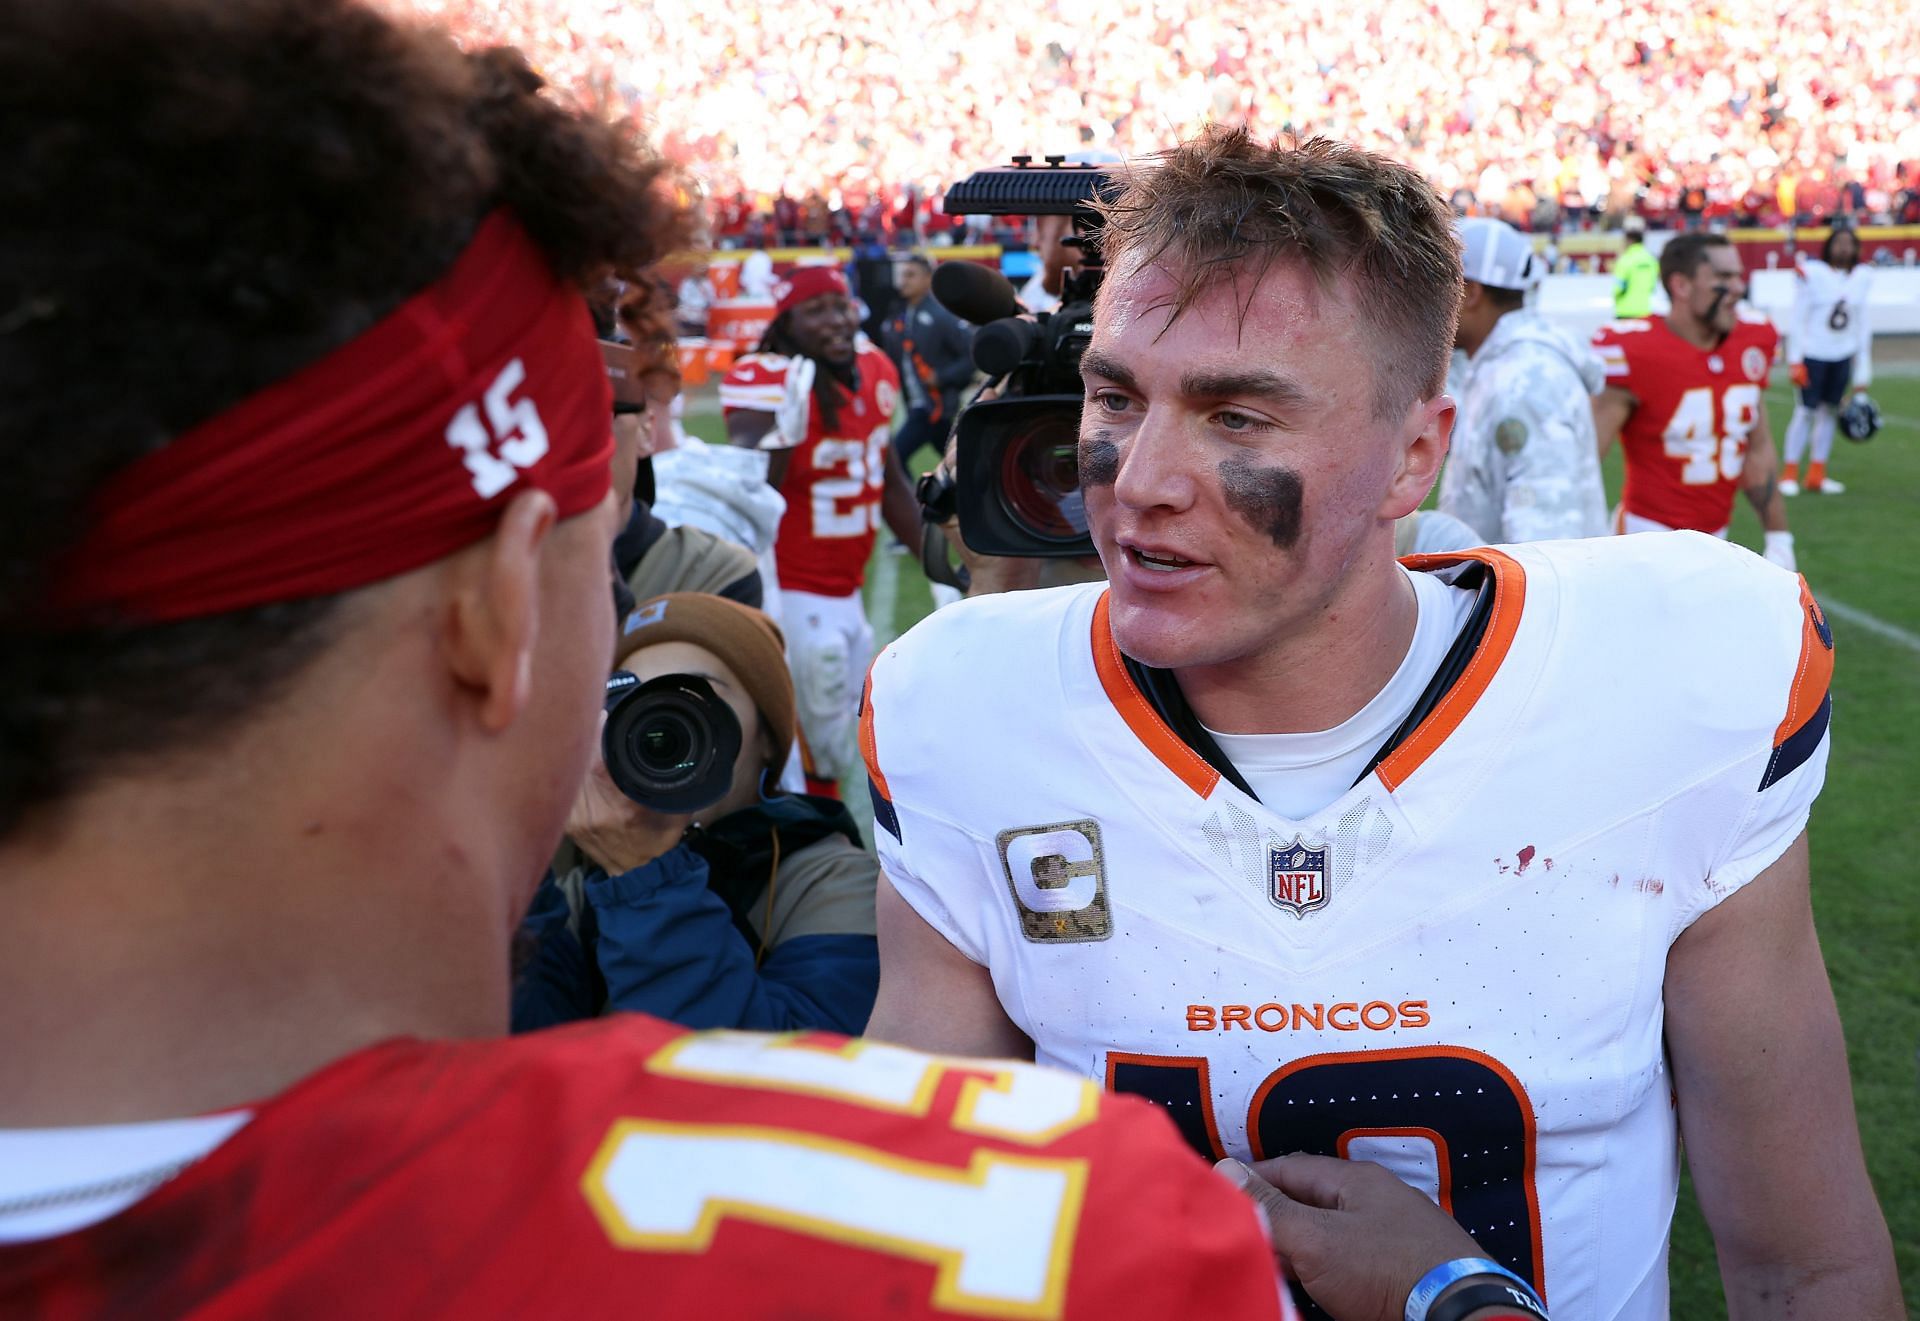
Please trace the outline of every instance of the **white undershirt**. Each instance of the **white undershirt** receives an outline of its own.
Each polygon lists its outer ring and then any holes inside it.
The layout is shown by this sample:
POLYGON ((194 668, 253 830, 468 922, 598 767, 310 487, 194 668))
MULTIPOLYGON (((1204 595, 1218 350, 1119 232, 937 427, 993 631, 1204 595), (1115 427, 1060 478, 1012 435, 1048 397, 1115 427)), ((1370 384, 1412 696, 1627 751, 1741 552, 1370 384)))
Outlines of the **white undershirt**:
POLYGON ((137 1202, 190 1165, 207 1156, 251 1119, 250 1109, 180 1119, 127 1124, 43 1129, 0 1129, 0 1243, 26 1242, 49 1238, 100 1223, 137 1202))
POLYGON ((1344 796, 1382 745, 1413 709, 1472 611, 1477 592, 1449 586, 1430 573, 1408 573, 1414 587, 1417 610, 1416 629, 1407 654, 1385 686, 1359 711, 1331 730, 1299 733, 1231 734, 1207 730, 1262 803, 1287 819, 1303 820, 1344 796))

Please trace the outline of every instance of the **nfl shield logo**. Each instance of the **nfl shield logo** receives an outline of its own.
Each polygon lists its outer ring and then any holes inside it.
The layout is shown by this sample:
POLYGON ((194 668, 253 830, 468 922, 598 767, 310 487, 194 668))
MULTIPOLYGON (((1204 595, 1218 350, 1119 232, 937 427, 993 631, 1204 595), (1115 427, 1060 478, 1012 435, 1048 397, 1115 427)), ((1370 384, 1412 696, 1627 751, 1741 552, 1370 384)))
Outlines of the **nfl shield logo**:
POLYGON ((1306 913, 1323 907, 1328 903, 1327 848, 1308 848, 1297 835, 1294 842, 1269 849, 1269 899, 1276 906, 1300 918, 1306 913))

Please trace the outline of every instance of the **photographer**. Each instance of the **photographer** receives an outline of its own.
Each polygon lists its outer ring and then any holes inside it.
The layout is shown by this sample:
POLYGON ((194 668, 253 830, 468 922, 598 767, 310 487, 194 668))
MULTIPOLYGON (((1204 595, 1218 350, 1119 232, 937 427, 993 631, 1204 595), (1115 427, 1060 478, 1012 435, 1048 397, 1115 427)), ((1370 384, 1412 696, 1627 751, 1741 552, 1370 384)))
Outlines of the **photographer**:
POLYGON ((721 799, 692 813, 657 810, 627 796, 597 758, 570 815, 562 858, 540 889, 522 933, 525 964, 514 995, 514 1028, 522 1031, 618 1010, 642 1010, 689 1026, 773 1029, 814 1028, 859 1032, 870 1010, 879 979, 872 907, 877 866, 844 808, 830 799, 780 794, 772 787, 790 752, 794 725, 794 697, 779 630, 759 612, 705 593, 676 593, 645 602, 634 612, 617 650, 617 667, 644 682, 673 674, 703 678, 738 721, 741 736, 729 786, 721 799))

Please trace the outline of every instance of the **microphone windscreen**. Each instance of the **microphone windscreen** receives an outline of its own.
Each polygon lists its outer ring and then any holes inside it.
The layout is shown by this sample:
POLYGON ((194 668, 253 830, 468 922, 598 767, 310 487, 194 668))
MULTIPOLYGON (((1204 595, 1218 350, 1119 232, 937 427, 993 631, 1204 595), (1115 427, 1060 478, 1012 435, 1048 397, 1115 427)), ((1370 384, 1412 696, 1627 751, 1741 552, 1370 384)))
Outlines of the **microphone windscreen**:
POLYGON ((1008 317, 993 320, 980 327, 975 334, 971 347, 972 357, 977 367, 990 376, 1005 376, 1020 366, 1039 338, 1040 328, 1033 320, 1008 317))
POLYGON ((1014 286, 998 272, 972 261, 956 260, 943 263, 932 274, 932 291, 939 302, 962 319, 978 325, 1022 313, 1014 286))

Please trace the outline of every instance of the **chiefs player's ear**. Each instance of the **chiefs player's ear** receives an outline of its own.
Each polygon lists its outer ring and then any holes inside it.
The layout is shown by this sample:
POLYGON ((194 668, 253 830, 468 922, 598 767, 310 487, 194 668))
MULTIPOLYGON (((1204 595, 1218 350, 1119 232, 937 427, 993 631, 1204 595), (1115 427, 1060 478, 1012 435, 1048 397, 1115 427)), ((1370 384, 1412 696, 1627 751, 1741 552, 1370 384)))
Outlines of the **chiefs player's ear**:
POLYGON ((1396 520, 1418 509, 1436 481, 1448 450, 1456 413, 1454 401, 1443 392, 1429 399, 1416 400, 1409 408, 1400 433, 1401 438, 1395 472, 1386 497, 1378 512, 1383 519, 1396 520))
POLYGON ((539 626, 539 578, 541 549, 556 520, 555 502, 548 493, 531 489, 514 497, 505 509, 493 535, 451 558, 448 565, 453 581, 442 624, 442 647, 450 673, 470 700, 476 720, 489 734, 504 731, 525 707, 531 695, 532 658, 539 626))

